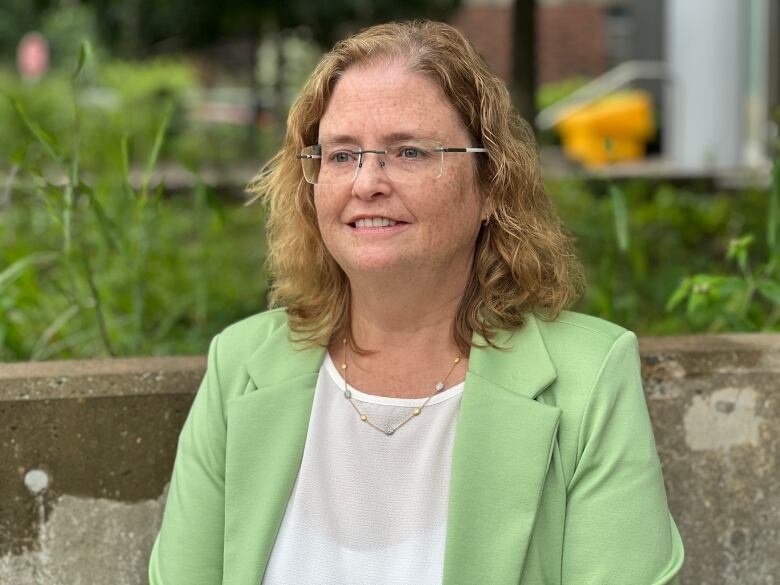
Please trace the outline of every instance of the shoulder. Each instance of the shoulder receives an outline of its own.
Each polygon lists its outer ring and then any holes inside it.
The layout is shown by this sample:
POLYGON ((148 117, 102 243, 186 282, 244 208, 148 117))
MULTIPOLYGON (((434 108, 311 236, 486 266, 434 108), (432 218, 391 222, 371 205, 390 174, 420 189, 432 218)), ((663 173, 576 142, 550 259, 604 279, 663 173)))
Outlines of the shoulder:
POLYGON ((556 381, 549 389, 546 399, 575 411, 581 410, 595 389, 604 392, 617 391, 621 384, 618 378, 623 378, 625 374, 633 375, 639 373, 639 359, 637 338, 634 333, 616 324, 594 317, 572 312, 563 312, 553 321, 535 320, 549 357, 556 371, 556 381))
POLYGON ((215 337, 210 350, 210 355, 214 355, 214 367, 219 370, 220 386, 224 387, 223 394, 228 398, 245 392, 247 388, 247 377, 253 381, 256 387, 272 385, 303 376, 307 376, 318 373, 326 347, 295 341, 290 329, 286 309, 280 308, 252 315, 227 327, 215 337))
POLYGON ((634 334, 621 326, 602 319, 574 312, 564 311, 555 320, 547 321, 537 318, 535 321, 548 353, 559 375, 571 373, 577 376, 580 380, 593 379, 597 376, 607 358, 618 347, 626 345, 636 347, 636 338, 634 334))
POLYGON ((232 352, 251 353, 264 344, 282 339, 286 340, 289 336, 288 319, 287 312, 283 307, 258 313, 247 317, 226 327, 218 336, 220 340, 220 346, 232 352))
POLYGON ((582 341, 587 340, 597 343, 611 344, 627 331, 624 327, 602 319, 585 314, 568 311, 562 311, 555 320, 549 321, 537 318, 536 322, 543 337, 552 341, 559 339, 564 340, 575 340, 582 341))
POLYGON ((290 344, 287 313, 285 309, 274 309, 249 316, 228 326, 213 338, 209 351, 209 365, 218 370, 220 385, 229 387, 235 384, 239 386, 244 382, 240 379, 246 370, 246 363, 251 357, 264 349, 274 354, 284 350, 290 344))
POLYGON ((601 319, 571 312, 565 312, 552 321, 535 320, 547 351, 556 371, 556 379, 538 398, 541 402, 561 408, 561 419, 559 431, 559 441, 567 485, 589 437, 598 433, 599 425, 616 417, 620 419, 618 427, 631 428, 630 421, 638 421, 637 426, 642 424, 647 415, 641 379, 637 338, 634 333, 620 326, 601 319))

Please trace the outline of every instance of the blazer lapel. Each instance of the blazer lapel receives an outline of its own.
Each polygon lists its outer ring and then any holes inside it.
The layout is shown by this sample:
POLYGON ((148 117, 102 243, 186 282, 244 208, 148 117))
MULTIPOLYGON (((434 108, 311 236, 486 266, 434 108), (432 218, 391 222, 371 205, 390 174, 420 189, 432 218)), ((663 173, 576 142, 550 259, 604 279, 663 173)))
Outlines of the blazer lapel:
POLYGON ((286 339, 286 329, 254 352, 245 364, 249 377, 245 393, 227 403, 227 441, 225 499, 225 539, 223 584, 228 585, 258 585, 261 581, 301 463, 319 368, 324 357, 324 348, 300 350, 294 348, 286 339))
POLYGON ((517 584, 520 580, 541 494, 555 441, 561 409, 538 402, 533 399, 555 380, 556 372, 546 350, 535 319, 530 315, 526 323, 512 336, 503 331, 495 341, 506 350, 472 347, 453 451, 443 585, 463 583, 517 584))

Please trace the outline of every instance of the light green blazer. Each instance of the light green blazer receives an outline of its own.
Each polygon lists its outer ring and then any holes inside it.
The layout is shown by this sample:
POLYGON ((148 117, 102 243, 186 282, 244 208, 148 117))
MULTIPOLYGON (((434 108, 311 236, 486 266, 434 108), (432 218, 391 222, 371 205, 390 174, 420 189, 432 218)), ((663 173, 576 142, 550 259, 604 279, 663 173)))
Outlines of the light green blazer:
MULTIPOLYGON (((636 336, 620 327, 592 317, 564 312, 556 321, 546 322, 532 317, 512 335, 502 331, 496 340, 507 349, 472 348, 453 449, 443 583, 447 585, 655 585, 674 583, 683 560, 683 546, 668 509, 661 471, 641 383, 636 336)), ((289 343, 286 312, 277 310, 256 315, 234 324, 213 339, 209 350, 207 371, 180 436, 163 522, 150 559, 150 585, 260 585, 301 462, 318 370, 324 358, 324 348, 298 350, 289 343)))

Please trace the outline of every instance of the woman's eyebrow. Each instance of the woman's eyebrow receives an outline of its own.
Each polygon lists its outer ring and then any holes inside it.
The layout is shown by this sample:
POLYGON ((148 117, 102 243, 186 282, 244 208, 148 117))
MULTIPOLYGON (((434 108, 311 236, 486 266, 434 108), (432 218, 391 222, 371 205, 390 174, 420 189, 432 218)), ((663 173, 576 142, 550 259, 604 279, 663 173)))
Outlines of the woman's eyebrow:
POLYGON ((395 132, 390 134, 384 135, 384 141, 387 143, 393 143, 405 140, 409 140, 411 139, 418 140, 428 138, 428 132, 418 132, 414 133, 406 132, 395 132))
MULTIPOLYGON (((384 144, 390 144, 406 140, 410 140, 431 139, 431 133, 426 131, 416 132, 403 131, 399 132, 394 132, 383 135, 381 142, 384 144)), ((319 144, 341 144, 360 145, 365 148, 368 145, 361 145, 360 141, 357 137, 348 134, 326 135, 320 137, 319 144)))
POLYGON ((338 135, 329 135, 321 136, 319 140, 320 144, 345 144, 358 145, 359 143, 358 139, 351 135, 340 134, 338 135))

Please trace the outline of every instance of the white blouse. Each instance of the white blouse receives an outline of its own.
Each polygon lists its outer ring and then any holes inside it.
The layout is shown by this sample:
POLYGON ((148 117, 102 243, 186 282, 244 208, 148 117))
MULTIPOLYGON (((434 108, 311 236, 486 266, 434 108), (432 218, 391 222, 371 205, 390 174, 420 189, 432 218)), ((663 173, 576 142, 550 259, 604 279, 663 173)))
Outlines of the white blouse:
MULTIPOLYGON (((319 373, 301 466, 262 581, 263 585, 407 585, 439 585, 442 581, 452 448, 464 383, 446 389, 432 398, 419 414, 389 437, 363 422, 344 396, 344 380, 327 354, 319 373)), ((358 407, 379 427, 394 427, 426 399, 403 399, 370 395, 348 386, 358 407)))

